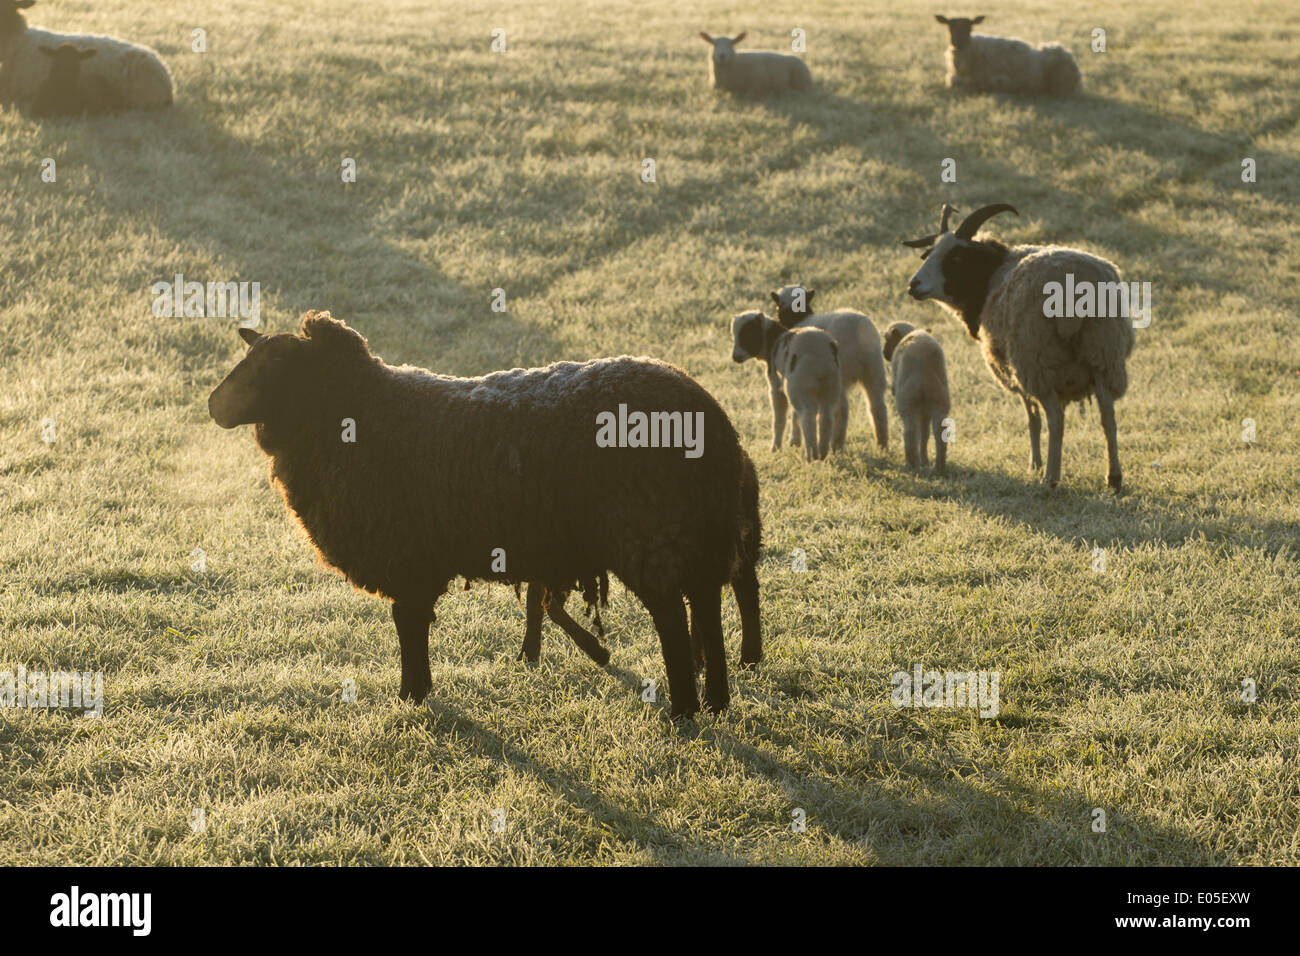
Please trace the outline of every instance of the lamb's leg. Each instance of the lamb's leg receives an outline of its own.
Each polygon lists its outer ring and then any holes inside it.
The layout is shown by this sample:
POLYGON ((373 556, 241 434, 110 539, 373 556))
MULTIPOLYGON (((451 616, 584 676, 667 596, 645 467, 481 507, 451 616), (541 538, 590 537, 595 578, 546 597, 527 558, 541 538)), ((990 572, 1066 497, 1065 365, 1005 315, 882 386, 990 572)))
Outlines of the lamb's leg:
POLYGON ((755 566, 750 560, 742 559, 741 565, 731 583, 741 621, 742 630, 741 665, 750 666, 758 664, 763 658, 759 596, 759 586, 755 566))
POLYGON ((798 410, 799 427, 802 432, 806 460, 811 461, 817 457, 817 407, 813 405, 798 410))
POLYGON ((695 680, 686 612, 679 593, 666 597, 651 598, 645 602, 660 638, 671 700, 671 717, 676 718, 690 717, 699 711, 699 700, 695 680))
MULTIPOLYGON (((781 448, 788 410, 788 399, 780 388, 773 388, 770 393, 773 421, 772 425, 773 435, 772 451, 777 451, 781 448)), ((798 445, 798 440, 792 437, 793 444, 798 445)), ((797 422, 794 426, 797 437, 797 422)))
POLYGON ((1107 443, 1108 471, 1108 485, 1118 494, 1122 487, 1122 473, 1118 455, 1116 422, 1114 411, 1114 400, 1108 389, 1101 385, 1095 385, 1094 390, 1107 443))
POLYGON ((716 713, 725 710, 729 703, 729 688, 725 657, 725 649, 721 617, 721 599, 719 586, 706 585, 694 591, 690 596, 692 624, 697 628, 706 662, 705 701, 708 708, 716 713))
POLYGON ((406 603, 395 601, 392 608, 393 619, 398 633, 401 662, 401 681, 399 695, 402 699, 410 700, 418 704, 425 698, 432 686, 428 652, 428 635, 430 623, 433 619, 432 605, 420 602, 406 603))
POLYGON ((1043 465, 1041 455, 1040 437, 1041 433, 1041 417, 1038 406, 1034 399, 1026 395, 1022 395, 1022 401, 1026 410, 1031 450, 1031 471, 1036 474, 1042 470, 1043 465))
POLYGON ((530 583, 526 587, 526 627, 524 641, 518 659, 534 664, 539 661, 542 620, 542 604, 541 593, 543 589, 540 585, 530 583))
POLYGON ((818 417, 819 421, 818 442, 818 458, 823 459, 827 458, 831 450, 833 439, 834 420, 839 399, 833 398, 821 405, 818 417))
POLYGON ((920 459, 919 446, 919 424, 917 414, 910 410, 904 413, 900 413, 903 427, 903 440, 906 463, 909 468, 914 469, 918 468, 920 459))
POLYGON ((561 627, 565 632, 584 653, 600 666, 608 664, 611 653, 588 631, 580 625, 566 612, 564 605, 567 595, 562 592, 558 594, 547 591, 546 611, 551 620, 561 627))
POLYGON ((928 444, 930 428, 930 415, 923 412, 918 415, 919 420, 917 428, 917 441, 919 453, 919 459, 921 466, 925 467, 929 465, 928 444))
POLYGON ((865 386, 866 393, 872 419, 875 438, 878 448, 882 450, 887 450, 889 428, 885 397, 886 389, 884 367, 882 362, 877 372, 873 372, 871 381, 865 386))
POLYGON ((1048 429, 1048 449, 1044 481, 1054 489, 1060 482, 1064 421, 1064 408, 1057 395, 1049 393, 1042 402, 1048 429))
POLYGON ((794 411, 791 415, 791 433, 790 444, 792 448, 799 448, 804 446, 804 437, 800 418, 798 412, 794 411))
POLYGON ((846 437, 849 414, 849 402, 847 393, 842 393, 834 409, 832 437, 831 448, 835 451, 842 451, 846 442, 846 437))
POLYGON ((935 472, 941 474, 946 470, 946 443, 943 439, 943 420, 945 416, 941 410, 936 410, 931 413, 932 429, 935 447, 935 472))

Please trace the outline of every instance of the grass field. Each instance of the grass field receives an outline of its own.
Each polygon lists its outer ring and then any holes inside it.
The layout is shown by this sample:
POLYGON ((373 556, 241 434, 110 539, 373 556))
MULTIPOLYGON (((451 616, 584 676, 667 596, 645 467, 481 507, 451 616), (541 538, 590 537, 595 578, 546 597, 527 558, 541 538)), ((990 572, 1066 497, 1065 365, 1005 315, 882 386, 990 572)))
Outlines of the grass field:
MULTIPOLYGON (((441 0, 194 2, 176 14, 139 0, 67 0, 31 10, 33 25, 116 34, 154 45, 169 61, 181 92, 175 110, 113 119, 39 122, 0 112, 0 669, 103 671, 104 719, 0 708, 0 863, 1037 864, 1300 863, 1300 439, 1300 227, 1300 9, 1278 0, 1244 13, 1209 1, 1094 4, 1082 15, 1045 1, 987 8, 986 30, 1070 45, 1084 71, 1086 95, 1068 102, 952 95, 942 87, 943 32, 933 3, 901 0, 884 13, 848 0, 808 0, 768 14, 738 3, 489 3, 482 12, 441 0), (249 428, 225 433, 208 419, 206 396, 244 352, 229 319, 152 317, 152 284, 180 273, 193 280, 260 282, 263 329, 287 331, 308 307, 348 319, 383 357, 460 375, 628 352, 676 362, 719 396, 759 467, 768 548, 760 570, 768 657, 759 672, 733 674, 732 710, 672 729, 637 693, 645 676, 665 685, 658 643, 646 612, 616 584, 607 616, 614 661, 601 671, 549 625, 539 669, 516 662, 523 613, 506 587, 449 592, 430 640, 434 690, 422 708, 397 701, 398 654, 387 603, 358 593, 316 562, 273 489, 249 428), (1006 240, 1081 245, 1153 286, 1153 323, 1139 332, 1117 418, 1128 494, 1106 491, 1104 439, 1093 407, 1067 415, 1063 486, 1050 493, 1030 479, 1023 410, 996 385, 958 323, 904 293, 918 259, 896 242, 933 230, 941 202, 1017 204, 989 227, 1006 240), (875 453, 860 397, 854 397, 847 453, 815 465, 769 449, 769 414, 759 368, 731 363, 727 320, 787 280, 816 286, 818 303, 930 326, 946 347, 957 431, 945 480, 905 469, 896 417, 888 456, 875 453), (748 32, 751 49, 786 45, 792 28, 806 29, 816 93, 767 103, 714 95, 697 31, 748 32), (914 667, 1000 672, 1001 714, 893 708, 889 675, 914 667), (1107 30, 1107 52, 1089 52, 1093 27, 1107 30), (958 182, 940 182, 942 159, 957 160, 958 182), (190 52, 192 29, 207 30, 207 53, 190 52), (657 183, 639 179, 645 157, 657 160, 657 183), (341 182, 343 159, 356 159, 357 183, 341 182), (496 27, 506 29, 507 53, 489 50, 496 27), (41 181, 43 159, 56 160, 57 183, 41 181), (490 310, 493 288, 506 291, 507 312, 490 310)), ((739 625, 729 600, 724 617, 734 659, 739 625)))

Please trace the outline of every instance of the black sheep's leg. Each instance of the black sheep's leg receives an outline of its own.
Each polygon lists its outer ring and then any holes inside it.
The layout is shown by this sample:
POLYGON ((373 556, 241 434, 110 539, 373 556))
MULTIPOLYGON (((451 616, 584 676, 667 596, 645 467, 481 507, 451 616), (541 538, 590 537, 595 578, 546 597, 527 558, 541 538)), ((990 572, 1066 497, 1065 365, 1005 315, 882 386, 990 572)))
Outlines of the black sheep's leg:
POLYGON ((542 586, 530 582, 526 588, 526 628, 524 640, 518 659, 525 660, 532 664, 538 663, 540 655, 540 646, 542 623, 542 586))
POLYGON ((701 645, 706 662, 705 701, 707 708, 717 713, 725 710, 729 703, 729 689, 721 615, 721 588, 716 586, 704 586, 693 592, 690 596, 692 622, 697 631, 695 639, 701 645))
POLYGON ((610 652, 588 631, 576 622, 564 609, 564 600, 566 596, 563 592, 559 594, 548 592, 549 599, 546 603, 546 610, 551 619, 565 631, 579 648, 598 665, 604 666, 609 662, 610 652))
POLYGON ((763 659, 759 593, 759 586, 755 565, 746 559, 731 582, 742 626, 741 665, 752 666, 758 664, 763 659))
POLYGON ((692 656, 686 612, 679 593, 664 597, 654 598, 646 602, 660 638, 671 699, 671 718, 689 718, 699 711, 699 702, 692 662, 692 656))
POLYGON ((401 682, 399 694, 402 699, 410 700, 418 704, 426 697, 432 685, 428 651, 428 631, 433 618, 432 604, 394 601, 392 610, 394 622, 397 630, 401 657, 401 682))
POLYGON ((690 603, 689 608, 690 631, 693 665, 697 676, 704 671, 706 662, 703 644, 701 640, 696 611, 694 603, 690 603))

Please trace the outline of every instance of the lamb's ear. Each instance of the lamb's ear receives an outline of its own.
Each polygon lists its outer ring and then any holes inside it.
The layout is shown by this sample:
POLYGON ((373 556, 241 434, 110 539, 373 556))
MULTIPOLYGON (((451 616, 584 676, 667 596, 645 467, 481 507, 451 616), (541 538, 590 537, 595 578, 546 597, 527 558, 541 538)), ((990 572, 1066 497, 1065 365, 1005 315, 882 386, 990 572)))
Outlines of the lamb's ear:
POLYGON ((732 39, 733 44, 739 43, 747 36, 747 31, 743 31, 732 39))
POLYGON ((984 15, 979 15, 972 19, 972 25, 981 24, 985 19, 984 15))
POLYGON ((779 309, 781 302, 780 297, 777 291, 771 291, 769 294, 771 299, 778 308, 779 309))
POLYGON ((327 311, 309 311, 303 315, 299 332, 304 338, 333 350, 369 355, 367 342, 360 334, 341 321, 336 319, 327 311))
POLYGON ((947 25, 949 21, 945 16, 939 15, 935 15, 936 21, 942 24, 947 25))
POLYGON ((261 336, 262 334, 251 328, 240 326, 237 331, 241 338, 251 347, 261 336))
POLYGON ((96 55, 97 51, 96 49, 90 48, 79 52, 79 58, 83 60, 87 59, 96 55))
POLYGON ((710 35, 703 31, 698 34, 704 41, 713 44, 714 40, 710 35))
POLYGON ((810 304, 815 294, 816 289, 805 289, 805 305, 810 304))

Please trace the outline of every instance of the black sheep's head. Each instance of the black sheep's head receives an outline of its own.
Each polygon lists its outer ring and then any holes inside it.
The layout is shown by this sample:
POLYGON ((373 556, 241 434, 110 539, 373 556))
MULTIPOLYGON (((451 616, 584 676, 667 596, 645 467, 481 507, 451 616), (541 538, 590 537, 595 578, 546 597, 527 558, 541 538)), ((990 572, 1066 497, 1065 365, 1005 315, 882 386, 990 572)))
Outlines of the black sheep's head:
POLYGON ((951 46, 960 50, 969 44, 973 25, 981 23, 984 19, 983 15, 972 18, 949 18, 939 15, 934 16, 939 23, 948 26, 951 46))
POLYGON ((328 313, 312 311, 302 316, 299 334, 284 333, 264 335, 252 329, 240 327, 238 333, 250 347, 243 359, 210 395, 208 404, 211 418, 223 428, 293 420, 307 409, 328 404, 326 399, 343 385, 351 369, 374 361, 364 337, 328 313))

